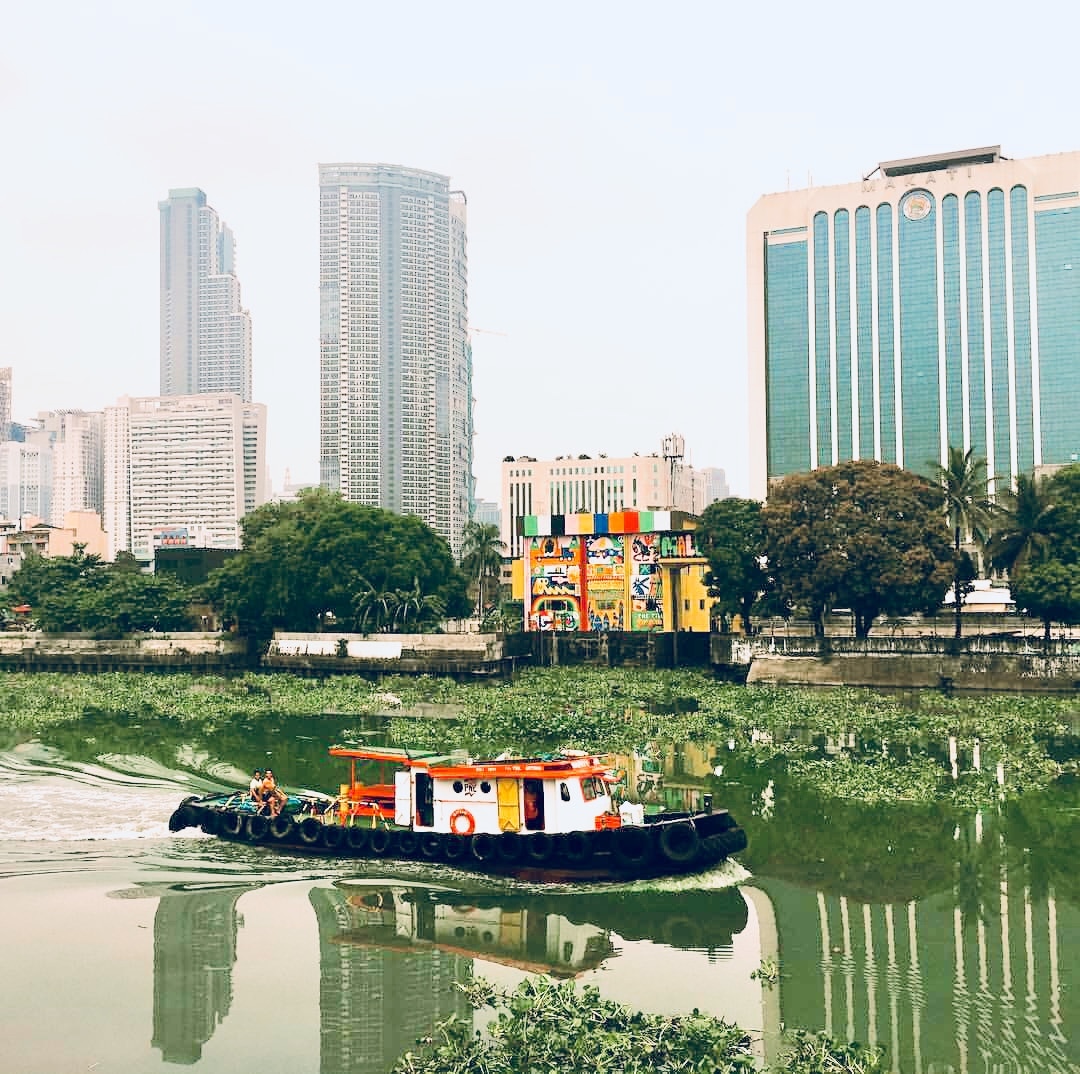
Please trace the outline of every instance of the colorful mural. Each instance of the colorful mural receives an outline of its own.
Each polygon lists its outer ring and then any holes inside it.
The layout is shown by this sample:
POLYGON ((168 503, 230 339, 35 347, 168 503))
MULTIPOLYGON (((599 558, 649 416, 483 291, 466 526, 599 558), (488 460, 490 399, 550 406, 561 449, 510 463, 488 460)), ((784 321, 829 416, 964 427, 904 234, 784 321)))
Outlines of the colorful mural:
POLYGON ((708 595, 703 584, 704 562, 686 518, 677 512, 626 512, 588 515, 523 516, 519 529, 525 539, 522 576, 526 623, 528 630, 579 631, 655 631, 708 629, 708 595))
POLYGON ((530 539, 530 579, 531 613, 534 629, 547 630, 581 630, 581 538, 577 536, 543 536, 530 539))
POLYGON ((664 625, 663 612, 663 590, 661 569, 659 563, 661 538, 657 533, 635 534, 631 539, 631 566, 630 585, 631 613, 630 630, 662 630, 664 625))
POLYGON ((586 583, 588 618, 588 629, 593 631, 626 630, 625 615, 625 582, 624 537, 620 535, 586 536, 586 583))

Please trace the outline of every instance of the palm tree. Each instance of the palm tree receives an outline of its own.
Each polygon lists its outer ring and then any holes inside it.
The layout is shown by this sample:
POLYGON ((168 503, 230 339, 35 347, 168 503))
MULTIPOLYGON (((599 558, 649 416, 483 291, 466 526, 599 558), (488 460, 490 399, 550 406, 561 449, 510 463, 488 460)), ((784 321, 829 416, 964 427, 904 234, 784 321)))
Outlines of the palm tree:
POLYGON ((1054 505, 1050 501, 1048 480, 1021 474, 1016 477, 1015 488, 1002 491, 998 496, 994 529, 986 548, 992 567, 1010 573, 1040 559, 1051 548, 1054 505))
POLYGON ((469 577, 475 577, 477 581, 477 618, 482 616, 485 579, 498 578, 502 565, 506 544, 500 539, 498 527, 493 524, 471 521, 466 525, 463 535, 463 547, 461 566, 469 577))
POLYGON ((949 446, 947 465, 933 464, 933 476, 944 493, 947 521, 954 538, 954 580, 955 638, 962 637, 962 609, 964 597, 974 573, 970 557, 962 549, 963 544, 973 542, 977 545, 984 545, 990 535, 993 506, 987 498, 988 479, 985 458, 975 455, 973 447, 965 451, 961 448, 949 446))

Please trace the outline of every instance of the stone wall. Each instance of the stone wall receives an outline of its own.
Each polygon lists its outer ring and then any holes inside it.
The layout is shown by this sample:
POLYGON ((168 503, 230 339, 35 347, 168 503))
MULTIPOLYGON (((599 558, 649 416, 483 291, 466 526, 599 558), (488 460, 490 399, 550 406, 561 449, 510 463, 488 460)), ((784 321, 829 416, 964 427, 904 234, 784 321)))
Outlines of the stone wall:
POLYGON ((1045 644, 1035 638, 965 638, 960 640, 939 637, 830 640, 819 642, 809 639, 746 639, 734 643, 727 659, 747 666, 747 683, 837 686, 842 685, 898 689, 917 688, 952 688, 969 691, 1071 692, 1080 688, 1080 641, 1060 640, 1045 644))

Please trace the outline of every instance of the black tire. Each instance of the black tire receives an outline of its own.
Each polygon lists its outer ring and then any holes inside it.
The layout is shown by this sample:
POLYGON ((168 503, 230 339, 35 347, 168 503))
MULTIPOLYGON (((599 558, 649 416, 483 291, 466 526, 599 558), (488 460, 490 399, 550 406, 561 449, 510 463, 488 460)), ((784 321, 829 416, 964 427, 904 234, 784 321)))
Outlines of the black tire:
POLYGON ((713 838, 720 851, 721 857, 725 858, 733 854, 738 853, 746 848, 748 844, 747 836, 743 829, 734 827, 713 838))
POLYGON ((368 842, 370 853, 376 856, 385 856, 390 852, 393 841, 391 832, 384 828, 375 828, 370 831, 368 842))
POLYGON ((454 835, 446 835, 443 846, 443 854, 448 862, 458 862, 464 859, 469 850, 470 837, 454 835))
POLYGON ((689 821, 662 826, 659 832, 658 841, 659 849, 666 859, 673 864, 682 865, 692 862, 699 854, 701 847, 701 839, 695 827, 689 821))
POLYGON ((354 826, 346 829, 346 844, 350 852, 357 854, 363 854, 368 848, 368 830, 359 826, 354 826))
POLYGON ((653 847, 651 834, 646 828, 638 826, 628 826, 615 831, 612 848, 614 856, 622 866, 637 867, 646 864, 653 856, 653 847))
POLYGON ((477 833, 470 837, 470 844, 469 848, 472 856, 476 861, 484 863, 491 861, 497 853, 498 841, 495 836, 487 833, 477 833))
POLYGON ((221 829, 221 817, 219 813, 209 810, 205 810, 203 815, 200 827, 203 832, 208 835, 218 835, 221 829))
POLYGON ((522 843, 523 838, 515 832, 502 832, 497 839, 497 854, 500 860, 509 863, 514 863, 521 859, 523 851, 522 843))
POLYGON ((541 864, 550 861, 555 851, 555 844, 551 836, 544 832, 537 832, 523 838, 524 855, 533 863, 541 864))
POLYGON ((566 861, 574 865, 580 865, 586 862, 591 856, 593 847, 589 835, 583 832, 570 832, 562 836, 560 849, 561 855, 566 861))
POLYGON ((220 828, 222 834, 228 837, 238 837, 242 832, 244 828, 244 816, 238 812, 226 812, 222 815, 220 828))
POLYGON ((417 834, 411 831, 406 831, 397 832, 394 839, 394 850, 396 854, 406 858, 411 858, 417 856, 419 845, 419 838, 417 834))
POLYGON ((292 817, 283 813, 272 819, 270 823, 269 830, 271 838, 277 841, 284 841, 290 839, 294 833, 296 826, 292 817))
POLYGON ((253 814, 247 817, 244 827, 244 833, 249 842, 256 843, 260 842, 267 838, 270 828, 270 820, 263 814, 253 814))
POLYGON ((312 816, 307 816, 302 819, 297 826, 297 833, 301 842, 308 845, 314 845, 319 842, 324 826, 318 819, 312 816))
POLYGON ((179 807, 171 814, 168 824, 170 832, 178 832, 189 826, 190 821, 188 814, 189 812, 186 807, 179 807))
POLYGON ((428 860, 437 860, 442 857, 444 850, 444 843, 443 836, 437 832, 429 832, 421 834, 419 842, 419 852, 422 857, 428 860))
POLYGON ((336 850, 340 848, 345 838, 345 829, 336 825, 324 825, 320 838, 320 845, 327 850, 336 850))

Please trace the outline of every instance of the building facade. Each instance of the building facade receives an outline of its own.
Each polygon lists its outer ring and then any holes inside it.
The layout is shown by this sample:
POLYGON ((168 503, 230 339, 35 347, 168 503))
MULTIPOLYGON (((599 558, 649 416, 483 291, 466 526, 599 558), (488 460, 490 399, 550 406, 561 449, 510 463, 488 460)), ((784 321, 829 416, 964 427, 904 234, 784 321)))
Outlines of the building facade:
POLYGON ((162 396, 234 392, 245 402, 252 401, 252 342, 250 314, 241 306, 240 285, 235 272, 235 241, 231 230, 222 223, 216 211, 208 205, 205 193, 198 188, 170 189, 168 199, 159 203, 160 229, 160 391, 162 396))
POLYGON ((711 603, 704 580, 708 562, 695 545, 694 521, 682 512, 629 510, 600 513, 578 513, 524 516, 521 520, 524 624, 526 631, 710 631, 711 603))
POLYGON ((101 515, 103 507, 103 414, 99 411, 62 410, 39 413, 36 425, 26 431, 26 443, 51 454, 51 461, 48 470, 51 483, 48 514, 42 517, 53 526, 62 526, 68 513, 90 511, 101 515))
POLYGON ((621 458, 583 455, 559 456, 551 460, 539 460, 530 456, 508 457, 503 460, 501 479, 501 536, 510 557, 521 557, 524 547, 521 519, 530 515, 550 515, 674 509, 695 515, 700 514, 705 505, 705 483, 700 472, 683 463, 682 437, 666 437, 662 452, 621 458))
POLYGON ((457 556, 473 499, 472 357, 468 334, 466 214, 465 195, 450 190, 447 177, 424 171, 382 164, 327 164, 320 167, 320 483, 350 500, 421 518, 448 541, 457 556))
POLYGON ((774 479, 851 459, 876 459, 928 474, 957 446, 985 458, 996 487, 1006 486, 1018 475, 1080 458, 1080 427, 1074 417, 1080 404, 1080 152, 1017 160, 1005 159, 997 146, 883 163, 861 182, 763 196, 749 213, 747 231, 751 494, 763 499, 774 479))
POLYGON ((142 561, 152 560, 155 540, 165 529, 178 528, 196 535, 205 546, 215 548, 240 548, 240 518, 267 500, 266 454, 266 408, 261 404, 244 403, 237 394, 204 395, 126 398, 105 410, 105 512, 105 528, 110 537, 110 559, 119 551, 129 551, 142 561))

